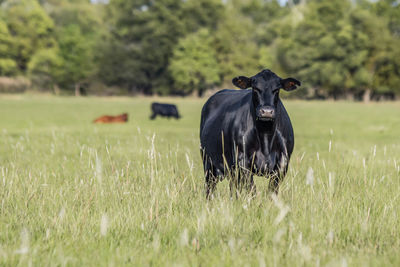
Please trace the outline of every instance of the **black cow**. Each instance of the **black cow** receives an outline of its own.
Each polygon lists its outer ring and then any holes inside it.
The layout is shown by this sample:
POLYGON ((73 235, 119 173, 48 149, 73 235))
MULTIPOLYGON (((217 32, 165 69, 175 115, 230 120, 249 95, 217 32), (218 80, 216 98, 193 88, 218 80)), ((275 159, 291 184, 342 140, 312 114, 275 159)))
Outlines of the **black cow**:
POLYGON ((253 175, 270 177, 269 190, 277 194, 280 181, 286 174, 290 157, 294 146, 294 135, 290 119, 279 97, 279 92, 281 88, 287 91, 294 90, 301 85, 299 81, 292 78, 282 79, 269 70, 264 70, 251 78, 240 76, 233 79, 232 83, 239 88, 248 90, 222 90, 210 97, 203 107, 201 115, 200 134, 201 147, 206 183, 206 195, 210 197, 218 181, 225 176, 231 177, 230 182, 231 194, 234 186, 240 190, 244 187, 255 193, 255 186, 253 180, 253 175))
POLYGON ((152 116, 151 114, 150 119, 155 119, 157 115, 164 117, 169 117, 167 118, 173 117, 177 119, 178 119, 182 116, 180 116, 177 108, 175 105, 171 104, 157 103, 155 102, 151 104, 152 116))

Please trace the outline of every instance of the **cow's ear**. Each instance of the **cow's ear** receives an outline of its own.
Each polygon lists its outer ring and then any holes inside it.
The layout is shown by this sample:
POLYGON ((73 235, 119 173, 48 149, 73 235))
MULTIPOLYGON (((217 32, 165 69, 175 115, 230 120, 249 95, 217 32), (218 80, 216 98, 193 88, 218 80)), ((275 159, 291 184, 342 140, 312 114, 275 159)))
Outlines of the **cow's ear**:
POLYGON ((301 85, 300 81, 297 80, 293 78, 285 78, 287 79, 282 79, 281 84, 283 89, 287 91, 291 91, 296 89, 298 88, 296 87, 301 85))
POLYGON ((232 79, 232 83, 236 86, 242 89, 246 89, 250 87, 251 87, 251 79, 247 77, 243 76, 239 76, 232 79))

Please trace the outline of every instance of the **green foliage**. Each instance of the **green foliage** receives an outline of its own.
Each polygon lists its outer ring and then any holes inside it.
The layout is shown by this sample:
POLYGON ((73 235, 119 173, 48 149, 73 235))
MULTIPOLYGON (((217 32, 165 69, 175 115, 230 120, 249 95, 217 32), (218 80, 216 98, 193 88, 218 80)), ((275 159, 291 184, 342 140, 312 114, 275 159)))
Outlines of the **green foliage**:
POLYGON ((53 90, 56 85, 58 80, 63 73, 62 62, 63 64, 62 58, 59 57, 57 49, 46 49, 37 51, 30 61, 28 65, 28 72, 33 84, 37 89, 44 90, 53 90))
POLYGON ((56 26, 61 28, 66 27, 72 24, 79 25, 82 34, 87 35, 94 35, 92 38, 96 38, 94 36, 101 32, 102 17, 103 15, 101 8, 101 6, 97 6, 90 3, 90 1, 84 0, 46 0, 43 4, 47 9, 56 26))
POLYGON ((388 26, 392 34, 398 38, 400 38, 400 4, 398 1, 394 0, 381 0, 383 1, 378 1, 373 5, 373 9, 379 17, 384 18, 388 21, 388 26))
POLYGON ((8 30, 12 37, 12 49, 10 53, 14 58, 20 71, 25 72, 29 60, 36 51, 54 46, 55 42, 52 33, 54 26, 52 19, 47 15, 45 11, 36 0, 21 0, 17 1, 9 0, 2 4, 4 15, 4 20, 7 24, 8 30))
POLYGON ((0 58, 0 75, 6 76, 10 76, 16 73, 17 73, 17 67, 16 63, 13 59, 7 58, 0 58))
POLYGON ((314 86, 319 87, 329 88, 333 91, 341 90, 342 84, 346 76, 346 71, 342 67, 342 63, 346 55, 342 46, 339 45, 337 36, 341 25, 343 24, 339 19, 345 15, 337 12, 345 11, 345 8, 337 8, 348 1, 345 0, 337 0, 333 1, 313 1, 309 3, 305 11, 304 18, 293 29, 291 35, 278 41, 278 57, 283 68, 288 73, 292 73, 301 80, 305 80, 314 86), (339 20, 332 24, 333 18, 338 18, 339 20))
POLYGON ((59 83, 66 88, 71 88, 74 84, 82 82, 94 71, 93 60, 91 50, 92 47, 91 40, 87 39, 81 32, 80 27, 76 25, 71 25, 61 29, 57 38, 59 47, 59 56, 61 60, 61 69, 59 77, 59 83))
POLYGON ((101 9, 87 1, 43 1, 29 0, 13 1, 9 0, 2 4, 4 20, 0 20, 0 37, 1 41, 0 50, 0 70, 2 75, 14 75, 17 71, 27 75, 32 79, 34 85, 43 89, 53 88, 55 86, 60 86, 65 89, 72 88, 75 84, 83 81, 96 71, 94 57, 95 44, 103 31, 99 30, 102 16, 101 9))
POLYGON ((259 51, 256 43, 255 42, 255 36, 252 30, 254 27, 252 20, 240 14, 236 7, 231 5, 227 5, 225 11, 224 16, 214 34, 214 45, 216 52, 216 57, 220 67, 223 81, 225 85, 230 86, 232 78, 239 75, 252 75, 258 72, 261 67, 259 60, 259 51))
POLYGON ((225 6, 222 5, 222 1, 218 0, 188 0, 182 6, 182 18, 184 22, 185 33, 190 33, 195 32, 201 28, 207 28, 211 31, 215 30, 221 21, 221 16, 223 16, 225 6))
POLYGON ((104 73, 104 77, 110 78, 106 82, 126 86, 132 90, 147 93, 155 92, 168 93, 175 90, 171 87, 173 81, 168 68, 173 51, 179 40, 189 31, 194 31, 204 26, 215 27, 218 19, 218 13, 221 8, 221 2, 214 0, 189 1, 171 0, 149 1, 131 1, 113 0, 109 5, 109 13, 111 17, 112 30, 109 37, 109 45, 105 47, 106 51, 102 59, 100 73, 104 73), (117 60, 109 56, 117 50, 117 60))
POLYGON ((373 83, 375 88, 379 89, 380 92, 392 92, 400 95, 400 63, 398 59, 400 58, 400 40, 396 40, 388 43, 388 49, 385 53, 381 53, 377 56, 376 63, 376 72, 373 78, 373 83))
POLYGON ((12 38, 9 32, 7 25, 4 21, 0 19, 0 75, 3 76, 9 76, 13 75, 17 73, 17 65, 15 61, 12 57, 12 38))
POLYGON ((155 87, 162 91, 167 89, 171 80, 167 69, 173 48, 179 37, 183 35, 184 29, 184 25, 181 19, 181 15, 183 2, 178 0, 144 1, 132 1, 114 0, 109 5, 109 12, 115 16, 110 19, 114 29, 109 37, 110 43, 107 49, 113 49, 104 55, 101 62, 102 73, 107 72, 113 74, 110 82, 117 81, 119 86, 126 86, 145 93, 150 93, 155 87), (121 60, 116 60, 110 56, 115 50, 118 47, 117 57, 121 60), (123 72, 118 72, 122 68, 126 70, 123 72), (115 64, 122 65, 121 67, 115 66, 115 64))
POLYGON ((364 89, 369 89, 378 92, 387 86, 383 83, 376 83, 377 76, 381 72, 379 62, 381 57, 387 54, 393 40, 384 19, 378 17, 362 6, 351 7, 347 0, 336 0, 332 1, 311 1, 304 10, 304 18, 293 28, 292 35, 279 41, 278 57, 285 72, 297 74, 299 79, 307 81, 308 85, 317 88, 323 88, 331 95, 335 97, 348 93, 356 93, 364 89))
POLYGON ((6 0, 1 2, 0 17, 0 75, 13 77, 19 75, 28 76, 34 79, 41 76, 32 73, 48 73, 45 79, 64 89, 69 89, 82 83, 102 83, 113 88, 118 87, 133 93, 157 94, 187 94, 193 91, 201 92, 212 87, 232 87, 231 78, 238 75, 252 75, 264 68, 271 69, 281 76, 293 76, 303 81, 303 90, 295 92, 292 96, 309 97, 316 95, 335 98, 359 96, 364 92, 375 94, 400 94, 399 78, 400 68, 400 4, 393 0, 370 1, 366 0, 333 0, 329 1, 307 0, 292 0, 283 5, 277 0, 156 0, 110 0, 108 5, 87 0, 6 0), (40 61, 57 63, 60 67, 55 74, 40 68, 40 61), (199 36, 206 32, 205 41, 199 36))
POLYGON ((387 0, 383 1, 379 1, 373 5, 373 12, 382 20, 384 24, 390 31, 391 35, 386 34, 385 39, 378 40, 379 44, 384 47, 377 55, 375 61, 375 66, 376 72, 373 81, 374 87, 384 92, 393 92, 399 95, 400 91, 400 61, 398 60, 400 55, 400 6, 398 1, 387 0))
POLYGON ((45 4, 51 17, 52 17, 55 23, 56 32, 55 36, 58 44, 57 56, 60 61, 60 67, 58 71, 56 80, 58 85, 65 89, 73 89, 78 90, 82 82, 86 83, 94 77, 97 71, 97 61, 96 54, 98 54, 101 37, 104 33, 102 29, 102 20, 103 14, 101 6, 94 5, 85 0, 65 0, 61 1, 47 0, 45 4))
POLYGON ((181 92, 185 94, 191 93, 194 90, 198 90, 200 95, 206 89, 212 87, 220 82, 220 72, 214 49, 212 46, 213 41, 208 30, 206 29, 202 29, 197 32, 186 37, 180 40, 174 51, 169 67, 172 77, 175 81, 174 86, 181 92))

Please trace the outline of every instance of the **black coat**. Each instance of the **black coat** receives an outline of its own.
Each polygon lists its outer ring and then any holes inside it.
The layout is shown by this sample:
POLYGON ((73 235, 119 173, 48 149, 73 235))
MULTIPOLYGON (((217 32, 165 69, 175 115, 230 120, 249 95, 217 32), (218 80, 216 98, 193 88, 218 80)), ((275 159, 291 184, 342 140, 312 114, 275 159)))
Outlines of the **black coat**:
POLYGON ((283 170, 286 172, 289 159, 294 147, 294 135, 290 119, 281 101, 279 99, 276 109, 276 121, 270 122, 258 121, 255 113, 255 109, 252 104, 252 89, 240 90, 230 90, 226 89, 218 92, 209 99, 203 107, 201 115, 200 134, 201 148, 203 153, 204 167, 206 172, 210 172, 213 176, 227 175, 226 171, 238 166, 247 170, 254 174, 263 175, 269 175, 276 171, 283 170))
POLYGON ((178 119, 181 117, 176 106, 177 105, 172 104, 158 103, 155 102, 151 104, 152 115, 151 113, 150 119, 155 119, 157 115, 158 116, 171 118, 169 117, 172 117, 178 119))

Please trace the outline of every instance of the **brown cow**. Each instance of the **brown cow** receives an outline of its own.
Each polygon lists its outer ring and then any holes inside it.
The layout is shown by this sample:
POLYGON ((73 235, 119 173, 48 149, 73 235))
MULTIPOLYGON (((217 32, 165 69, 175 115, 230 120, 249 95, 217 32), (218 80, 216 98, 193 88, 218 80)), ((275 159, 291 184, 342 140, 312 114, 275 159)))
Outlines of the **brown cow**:
POLYGON ((128 115, 127 113, 123 113, 123 114, 115 116, 111 116, 107 115, 102 116, 94 120, 93 123, 126 123, 128 120, 128 115))

